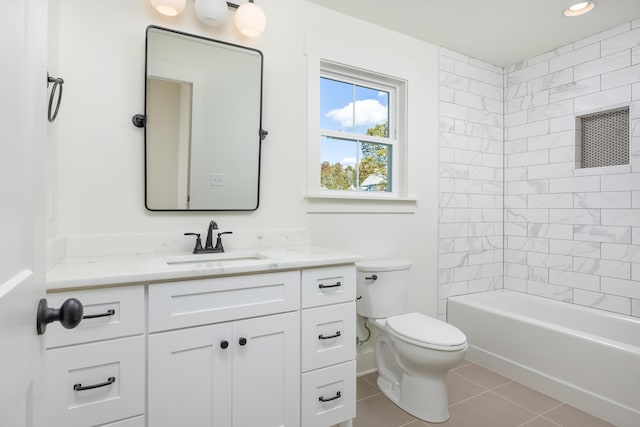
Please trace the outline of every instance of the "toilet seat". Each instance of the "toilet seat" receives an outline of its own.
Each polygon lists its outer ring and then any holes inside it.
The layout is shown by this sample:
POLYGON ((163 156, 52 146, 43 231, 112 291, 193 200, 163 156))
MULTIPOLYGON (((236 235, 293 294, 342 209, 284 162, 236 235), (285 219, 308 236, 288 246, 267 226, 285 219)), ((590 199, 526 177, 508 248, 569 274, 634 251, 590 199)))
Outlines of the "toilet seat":
POLYGON ((422 347, 443 351, 455 351, 467 348, 466 336, 458 329, 452 325, 431 317, 418 313, 408 313, 387 318, 386 325, 388 332, 400 339, 422 347))

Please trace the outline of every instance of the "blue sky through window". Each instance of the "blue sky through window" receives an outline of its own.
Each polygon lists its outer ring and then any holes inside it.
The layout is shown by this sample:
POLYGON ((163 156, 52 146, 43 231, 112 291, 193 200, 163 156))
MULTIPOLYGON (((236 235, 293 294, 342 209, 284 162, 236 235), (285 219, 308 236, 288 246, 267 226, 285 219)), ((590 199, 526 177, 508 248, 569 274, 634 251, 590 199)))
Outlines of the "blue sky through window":
MULTIPOLYGON (((368 129, 388 121, 388 111, 389 93, 387 92, 330 79, 322 77, 320 83, 320 129, 364 135, 368 129)), ((349 164, 355 164, 357 154, 355 145, 352 141, 323 137, 321 141, 321 161, 327 161, 332 164, 341 162, 345 167, 349 164)))

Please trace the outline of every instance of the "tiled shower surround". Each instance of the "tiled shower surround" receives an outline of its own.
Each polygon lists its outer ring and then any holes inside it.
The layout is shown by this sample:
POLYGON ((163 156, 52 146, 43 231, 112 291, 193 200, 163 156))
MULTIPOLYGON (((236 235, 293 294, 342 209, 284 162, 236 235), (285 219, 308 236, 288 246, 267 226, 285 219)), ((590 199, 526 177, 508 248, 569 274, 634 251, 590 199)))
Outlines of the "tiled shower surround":
POLYGON ((625 24, 511 66, 504 70, 445 49, 440 54, 440 316, 445 317, 447 296, 501 287, 633 316, 640 317, 640 19, 625 24), (630 164, 597 168, 575 168, 575 116, 629 105, 630 137, 630 164))

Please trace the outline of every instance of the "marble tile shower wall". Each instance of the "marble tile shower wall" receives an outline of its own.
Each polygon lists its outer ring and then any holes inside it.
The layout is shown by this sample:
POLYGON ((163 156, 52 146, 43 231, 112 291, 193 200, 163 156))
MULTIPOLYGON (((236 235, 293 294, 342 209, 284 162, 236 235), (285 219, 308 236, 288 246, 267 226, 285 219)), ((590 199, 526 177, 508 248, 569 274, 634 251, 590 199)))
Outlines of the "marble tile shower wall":
POLYGON ((440 163, 439 286, 439 317, 444 318, 446 314, 446 299, 450 296, 503 287, 503 106, 503 69, 442 48, 440 52, 440 126, 439 141, 440 163))
POLYGON ((504 70, 445 49, 440 54, 440 295, 439 316, 445 317, 447 296, 502 287, 614 312, 640 317, 640 20, 636 20, 508 67, 504 70), (630 165, 580 169, 575 166, 575 116, 629 105, 630 129, 630 165))
POLYGON ((505 288, 539 295, 573 303, 640 317, 640 20, 636 20, 509 67, 505 71, 505 252, 505 288), (630 165, 576 169, 575 116, 612 108, 629 105, 630 133, 630 165))

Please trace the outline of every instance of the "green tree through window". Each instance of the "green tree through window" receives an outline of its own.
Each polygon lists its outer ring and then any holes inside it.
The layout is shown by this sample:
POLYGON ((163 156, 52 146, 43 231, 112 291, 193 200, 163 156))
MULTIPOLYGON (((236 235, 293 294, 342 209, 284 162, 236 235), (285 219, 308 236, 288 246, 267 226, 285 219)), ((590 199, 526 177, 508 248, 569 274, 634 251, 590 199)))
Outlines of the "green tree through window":
MULTIPOLYGON (((361 159, 358 165, 358 181, 356 186, 356 171, 354 167, 350 165, 344 167, 340 162, 332 164, 326 161, 322 162, 321 167, 321 187, 333 190, 348 190, 353 189, 357 186, 370 191, 388 191, 389 181, 388 176, 390 157, 390 153, 389 146, 385 144, 380 144, 358 141, 359 149, 361 155, 361 159)), ((388 121, 367 130, 366 134, 370 136, 384 137, 388 137, 388 121)))

